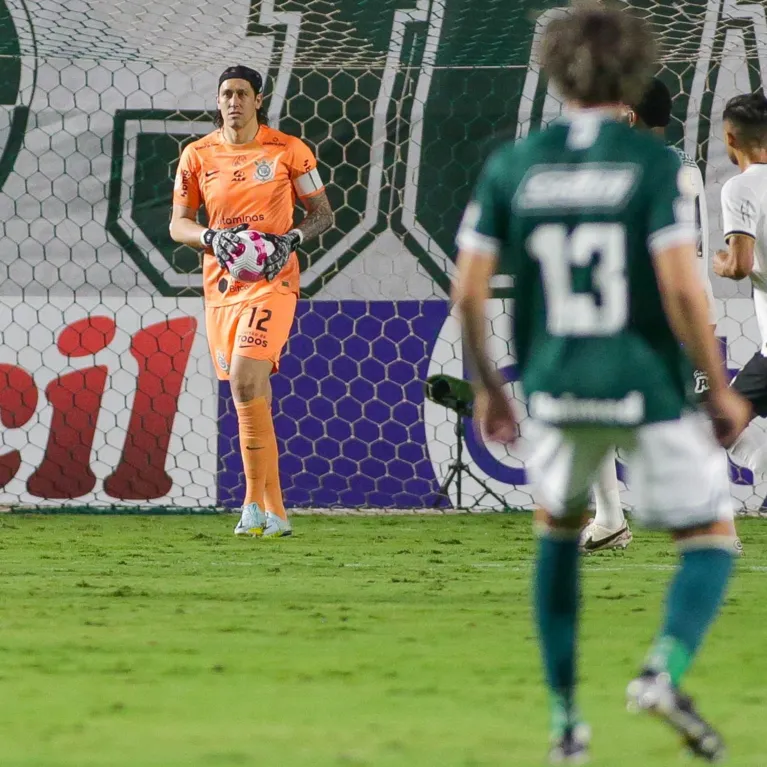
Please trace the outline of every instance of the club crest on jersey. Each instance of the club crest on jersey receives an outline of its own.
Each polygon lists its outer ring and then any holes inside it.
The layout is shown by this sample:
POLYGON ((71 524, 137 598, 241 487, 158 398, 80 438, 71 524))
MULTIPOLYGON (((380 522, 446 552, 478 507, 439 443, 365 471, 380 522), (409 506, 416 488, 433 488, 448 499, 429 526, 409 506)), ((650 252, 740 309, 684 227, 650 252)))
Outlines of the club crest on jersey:
POLYGON ((255 171, 253 179, 261 183, 272 181, 275 176, 275 171, 276 161, 271 162, 268 160, 265 159, 255 162, 255 171))
POLYGON ((217 363, 219 367, 223 372, 228 373, 229 371, 229 364, 225 355, 223 351, 220 349, 216 351, 216 357, 217 363))

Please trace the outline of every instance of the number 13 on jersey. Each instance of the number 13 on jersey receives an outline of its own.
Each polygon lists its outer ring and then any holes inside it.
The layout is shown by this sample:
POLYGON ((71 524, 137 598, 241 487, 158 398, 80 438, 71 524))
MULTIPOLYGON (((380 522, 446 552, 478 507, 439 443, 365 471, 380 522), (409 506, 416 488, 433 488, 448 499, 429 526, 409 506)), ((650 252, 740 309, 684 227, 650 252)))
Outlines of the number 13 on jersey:
POLYGON ((563 224, 544 223, 535 228, 527 242, 528 253, 539 262, 546 304, 546 319, 548 332, 556 336, 602 336, 613 335, 624 328, 628 319, 628 283, 626 273, 626 230, 621 223, 583 223, 571 231, 563 224), (590 290, 582 293, 573 289, 573 268, 592 268, 590 290))

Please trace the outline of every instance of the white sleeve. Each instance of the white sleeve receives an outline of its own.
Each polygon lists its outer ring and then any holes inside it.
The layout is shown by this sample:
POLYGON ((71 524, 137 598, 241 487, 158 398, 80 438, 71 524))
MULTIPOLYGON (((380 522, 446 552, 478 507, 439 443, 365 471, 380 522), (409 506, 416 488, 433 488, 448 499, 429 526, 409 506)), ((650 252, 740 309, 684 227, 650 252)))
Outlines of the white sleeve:
POLYGON ((707 301, 709 324, 716 327, 718 319, 711 280, 707 272, 703 280, 707 301))
POLYGON ((717 322, 716 308, 711 280, 709 273, 709 230, 707 204, 704 184, 702 175, 697 165, 688 165, 695 190, 696 218, 696 224, 698 228, 698 261, 701 278, 703 282, 707 299, 709 324, 715 326, 717 322))
POLYGON ((721 194, 723 223, 725 242, 732 234, 743 234, 756 238, 758 201, 755 194, 750 185, 741 176, 737 176, 724 183, 721 194))
POLYGON ((707 202, 704 184, 702 175, 697 165, 692 164, 684 167, 690 176, 691 181, 691 185, 694 190, 696 214, 696 225, 698 237, 698 257, 702 260, 701 269, 704 273, 707 272, 709 256, 709 236, 707 202))

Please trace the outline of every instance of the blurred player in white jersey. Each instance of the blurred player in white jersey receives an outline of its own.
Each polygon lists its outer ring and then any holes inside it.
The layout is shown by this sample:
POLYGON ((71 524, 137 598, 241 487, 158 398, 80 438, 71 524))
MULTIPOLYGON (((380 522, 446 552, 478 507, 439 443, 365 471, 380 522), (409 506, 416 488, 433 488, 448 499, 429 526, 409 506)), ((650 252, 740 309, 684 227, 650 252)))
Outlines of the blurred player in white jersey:
MULTIPOLYGON (((721 193, 724 232, 727 250, 717 252, 713 263, 715 274, 737 281, 749 277, 752 283, 754 304, 762 345, 732 382, 732 386, 748 399, 752 407, 752 417, 767 417, 767 98, 761 93, 736 96, 727 103, 724 113, 724 138, 729 159, 740 168, 741 173, 726 182, 721 193)), ((764 478, 767 473, 767 442, 763 431, 755 425, 749 425, 738 437, 729 449, 734 461, 764 478)))
MULTIPOLYGON (((583 530, 581 538, 581 549, 589 553, 609 549, 625 549, 632 540, 632 534, 625 517, 621 503, 615 461, 615 455, 612 451, 606 458, 597 482, 593 487, 596 510, 595 516, 583 530)), ((698 260, 701 276, 707 293, 710 323, 713 331, 716 325, 716 315, 712 289, 708 271, 709 238, 707 209, 702 175, 695 161, 683 151, 669 148, 678 154, 685 170, 690 191, 695 198, 696 223, 698 234, 698 260)), ((672 100, 670 91, 660 79, 654 78, 641 102, 627 110, 626 118, 629 124, 641 130, 647 130, 662 138, 671 119, 672 100)), ((694 376, 695 395, 702 396, 708 389, 708 382, 704 372, 696 370, 694 376)), ((767 372, 767 359, 764 366, 767 372)), ((767 388, 765 394, 767 403, 767 388)))

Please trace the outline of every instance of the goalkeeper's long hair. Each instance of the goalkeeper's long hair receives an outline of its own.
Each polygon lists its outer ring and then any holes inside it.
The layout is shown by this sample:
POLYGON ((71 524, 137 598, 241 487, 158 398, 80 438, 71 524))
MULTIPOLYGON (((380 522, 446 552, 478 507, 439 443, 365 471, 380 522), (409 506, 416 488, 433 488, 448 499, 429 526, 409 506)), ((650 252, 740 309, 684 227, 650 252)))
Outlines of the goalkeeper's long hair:
MULTIPOLYGON (((268 115, 266 107, 262 104, 256 112, 256 115, 259 126, 263 125, 268 126, 269 124, 268 115)), ((219 129, 223 127, 223 117, 220 110, 216 110, 213 120, 214 125, 219 129)))
POLYGON ((541 62, 544 70, 566 99, 576 101, 585 106, 608 104, 636 104, 641 99, 650 81, 656 65, 657 48, 650 25, 629 11, 605 6, 593 0, 575 3, 562 17, 550 20, 543 37, 541 62))

